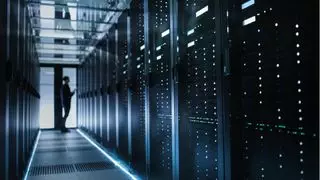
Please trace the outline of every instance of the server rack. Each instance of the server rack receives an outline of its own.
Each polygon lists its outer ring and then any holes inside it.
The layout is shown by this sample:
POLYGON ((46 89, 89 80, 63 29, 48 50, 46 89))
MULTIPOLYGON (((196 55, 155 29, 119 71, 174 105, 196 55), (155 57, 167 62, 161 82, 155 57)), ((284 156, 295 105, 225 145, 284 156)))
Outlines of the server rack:
POLYGON ((25 2, 21 1, 3 1, 1 5, 1 40, 2 46, 0 55, 2 59, 1 63, 1 81, 2 85, 1 96, 1 135, 2 151, 1 149, 2 161, 0 164, 0 173, 3 179, 21 179, 25 172, 26 166, 30 157, 33 144, 35 140, 38 131, 38 127, 39 89, 39 74, 40 72, 38 58, 35 49, 35 39, 32 38, 31 25, 28 19, 28 13, 25 2))
POLYGON ((171 59, 171 49, 174 48, 171 42, 172 33, 171 28, 171 13, 170 9, 172 4, 170 0, 166 0, 164 1, 149 1, 148 28, 148 46, 145 47, 151 52, 148 58, 148 66, 147 70, 148 76, 149 101, 150 121, 150 176, 151 179, 172 179, 173 171, 175 167, 173 165, 173 155, 172 132, 173 120, 174 118, 172 109, 174 105, 172 102, 172 91, 174 91, 174 87, 172 75, 172 71, 174 63, 172 63, 173 59, 171 59))
MULTIPOLYGON (((317 176, 319 164, 311 157, 318 157, 318 117, 316 113, 319 106, 316 100, 318 96, 318 61, 318 40, 312 37, 317 34, 318 28, 314 26, 318 20, 315 14, 318 3, 259 1, 186 0, 177 2, 173 0, 139 1, 133 0, 130 5, 130 10, 123 13, 116 24, 109 31, 107 37, 103 38, 97 47, 101 46, 102 52, 96 54, 97 62, 89 66, 91 59, 84 62, 81 71, 85 71, 84 78, 93 78, 89 74, 99 71, 92 80, 99 80, 101 84, 91 89, 88 81, 78 83, 84 88, 83 97, 93 92, 101 88, 101 102, 95 105, 101 110, 99 119, 92 118, 83 128, 89 129, 100 121, 102 144, 123 160, 144 179, 285 179, 287 174, 292 173, 291 179, 312 179, 317 176), (284 13, 282 9, 287 9, 288 13, 284 13)), ((90 129, 94 137, 99 141, 98 131, 90 129)), ((88 105, 84 105, 84 112, 89 112, 88 105)), ((83 122, 94 116, 89 115, 83 122)))
POLYGON ((144 28, 145 24, 144 19, 144 15, 145 9, 143 1, 132 1, 130 11, 131 21, 131 25, 130 29, 131 33, 131 52, 130 85, 131 95, 130 93, 131 103, 131 119, 132 153, 131 161, 132 167, 145 177, 147 172, 146 167, 147 160, 146 153, 146 133, 145 100, 146 96, 145 91, 146 84, 145 71, 145 39, 144 28))
POLYGON ((119 153, 122 157, 124 159, 128 161, 129 160, 128 139, 129 138, 128 133, 128 76, 128 57, 129 59, 128 50, 128 38, 127 34, 128 30, 128 12, 124 12, 119 18, 118 23, 118 44, 117 42, 118 50, 118 61, 117 76, 118 80, 117 81, 118 103, 118 118, 119 140, 119 153))
POLYGON ((318 156, 318 122, 318 103, 314 97, 318 97, 318 85, 313 83, 319 82, 317 73, 319 70, 318 53, 318 27, 313 23, 318 22, 316 11, 317 2, 313 1, 309 3, 285 1, 278 2, 274 1, 262 2, 258 1, 240 2, 230 1, 229 8, 230 15, 229 22, 230 26, 231 64, 234 63, 231 71, 235 71, 233 78, 240 83, 233 89, 234 94, 240 102, 239 111, 237 115, 240 122, 241 132, 241 155, 242 173, 239 177, 247 179, 282 179, 286 178, 293 179, 317 179, 319 164, 313 158, 318 156))
POLYGON ((108 75, 107 71, 108 65, 107 59, 108 61, 108 51, 107 53, 108 45, 108 40, 105 36, 102 41, 103 42, 102 47, 103 54, 102 63, 102 69, 103 79, 102 84, 103 82, 102 89, 103 97, 102 95, 103 101, 102 105, 103 113, 103 122, 102 132, 103 130, 102 137, 102 141, 104 146, 108 146, 107 145, 109 138, 109 123, 107 114, 108 102, 108 96, 107 92, 108 82, 108 75))
POLYGON ((112 151, 117 149, 117 138, 118 137, 117 132, 116 109, 117 103, 116 98, 117 94, 116 89, 116 69, 117 65, 116 58, 116 33, 117 29, 114 25, 109 31, 108 42, 108 56, 107 63, 108 69, 106 73, 108 73, 108 109, 107 111, 109 112, 107 116, 109 119, 109 147, 112 151))
POLYGON ((220 83, 219 82, 221 63, 217 49, 220 45, 217 39, 217 21, 216 16, 218 12, 216 12, 217 1, 203 1, 199 2, 193 1, 189 1, 180 8, 182 23, 180 23, 181 27, 179 38, 181 37, 181 41, 178 46, 181 50, 179 60, 179 96, 180 140, 180 149, 181 157, 189 157, 180 160, 180 176, 182 179, 190 177, 193 179, 225 179, 218 173, 224 171, 220 157, 224 155, 219 151, 219 147, 223 146, 223 142, 220 141, 218 133, 223 128, 223 124, 219 123, 219 116, 220 112, 218 91, 220 83))

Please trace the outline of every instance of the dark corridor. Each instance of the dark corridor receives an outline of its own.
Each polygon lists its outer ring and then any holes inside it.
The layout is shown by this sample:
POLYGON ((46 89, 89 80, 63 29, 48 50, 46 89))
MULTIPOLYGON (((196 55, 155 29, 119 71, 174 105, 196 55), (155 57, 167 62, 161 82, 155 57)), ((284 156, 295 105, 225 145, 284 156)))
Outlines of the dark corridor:
POLYGON ((0 5, 0 111, 0 179, 9 180, 32 179, 86 179, 207 180, 319 180, 319 1, 259 0, 56 0, 1 0, 0 5), (67 121, 71 132, 61 133, 59 122, 63 115, 60 92, 65 68, 75 68, 76 74, 72 79, 72 90, 77 88, 75 95, 71 100, 75 109, 67 121), (51 98, 52 113, 42 109, 50 103, 42 100, 48 98, 41 93, 42 83, 46 84, 48 80, 42 81, 41 68, 53 68, 52 75, 54 87, 51 98), (40 129, 41 121, 50 119, 54 121, 47 130, 40 129))

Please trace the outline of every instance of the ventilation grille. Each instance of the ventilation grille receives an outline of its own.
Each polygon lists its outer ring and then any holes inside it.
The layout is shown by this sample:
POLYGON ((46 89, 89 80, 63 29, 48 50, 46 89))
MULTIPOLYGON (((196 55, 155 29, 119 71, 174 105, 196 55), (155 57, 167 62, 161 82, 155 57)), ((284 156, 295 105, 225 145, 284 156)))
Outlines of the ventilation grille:
POLYGON ((56 152, 67 152, 67 149, 65 148, 42 148, 44 149, 39 149, 35 152, 39 153, 43 153, 56 152))
POLYGON ((58 137, 54 137, 52 138, 41 138, 40 137, 39 142, 55 141, 62 141, 66 139, 64 138, 58 137))
POLYGON ((59 165, 45 166, 40 166, 32 167, 30 170, 30 176, 43 176, 57 174, 66 174, 78 172, 89 172, 103 170, 110 169, 114 168, 114 165, 110 162, 93 162, 92 163, 88 163, 68 164, 59 165))
POLYGON ((94 150, 96 149, 92 146, 86 146, 88 147, 85 146, 83 147, 68 147, 68 151, 85 151, 94 150))
POLYGON ((44 143, 42 142, 38 144, 38 147, 48 147, 63 146, 77 146, 92 145, 88 142, 86 141, 82 141, 76 140, 78 141, 64 141, 60 142, 56 141, 53 141, 49 142, 51 141, 44 143))
POLYGON ((82 151, 88 151, 95 150, 95 147, 91 146, 74 146, 70 147, 60 147, 44 148, 37 148, 36 154, 37 153, 44 153, 61 152, 65 152, 82 151))
POLYGON ((58 174, 71 173, 75 172, 75 170, 72 164, 70 165, 60 165, 46 166, 42 166, 32 167, 30 171, 30 176, 41 176, 54 174, 58 174))
POLYGON ((65 142, 56 142, 52 141, 54 142, 39 143, 38 146, 41 147, 47 147, 47 146, 51 147, 52 145, 52 147, 57 146, 65 146, 69 144, 65 142))
POLYGON ((91 163, 83 163, 75 164, 75 167, 78 172, 82 172, 93 171, 109 169, 114 168, 114 165, 112 163, 108 162, 95 162, 91 163))
POLYGON ((71 141, 73 142, 74 141, 85 141, 85 139, 83 138, 57 138, 53 139, 47 139, 41 140, 39 141, 43 143, 56 142, 71 141))

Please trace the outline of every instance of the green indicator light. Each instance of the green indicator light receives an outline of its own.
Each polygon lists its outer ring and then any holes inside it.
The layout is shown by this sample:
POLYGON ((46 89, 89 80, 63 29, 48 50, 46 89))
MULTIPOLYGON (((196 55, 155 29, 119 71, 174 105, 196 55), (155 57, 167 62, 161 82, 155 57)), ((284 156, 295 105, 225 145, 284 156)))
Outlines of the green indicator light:
POLYGON ((302 130, 303 130, 303 127, 300 127, 297 129, 302 130))
POLYGON ((262 131, 265 130, 263 128, 259 128, 261 132, 262 131))
POLYGON ((296 130, 295 132, 294 130, 293 134, 297 134, 296 130))
POLYGON ((287 127, 283 125, 280 125, 277 127, 285 129, 287 127))
POLYGON ((302 133, 299 134, 304 135, 306 134, 302 132, 302 133))

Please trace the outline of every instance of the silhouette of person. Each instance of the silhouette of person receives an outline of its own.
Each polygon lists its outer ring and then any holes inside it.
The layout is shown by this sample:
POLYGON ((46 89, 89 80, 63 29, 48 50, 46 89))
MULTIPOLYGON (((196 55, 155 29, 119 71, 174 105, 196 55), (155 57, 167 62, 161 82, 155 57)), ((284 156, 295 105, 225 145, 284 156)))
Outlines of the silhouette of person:
POLYGON ((69 86, 70 78, 68 76, 64 76, 66 77, 63 77, 63 84, 60 91, 61 103, 64 110, 64 116, 62 118, 61 124, 60 129, 61 127, 61 132, 69 132, 65 125, 67 118, 68 118, 71 106, 71 102, 72 96, 75 94, 76 88, 72 93, 69 86))

